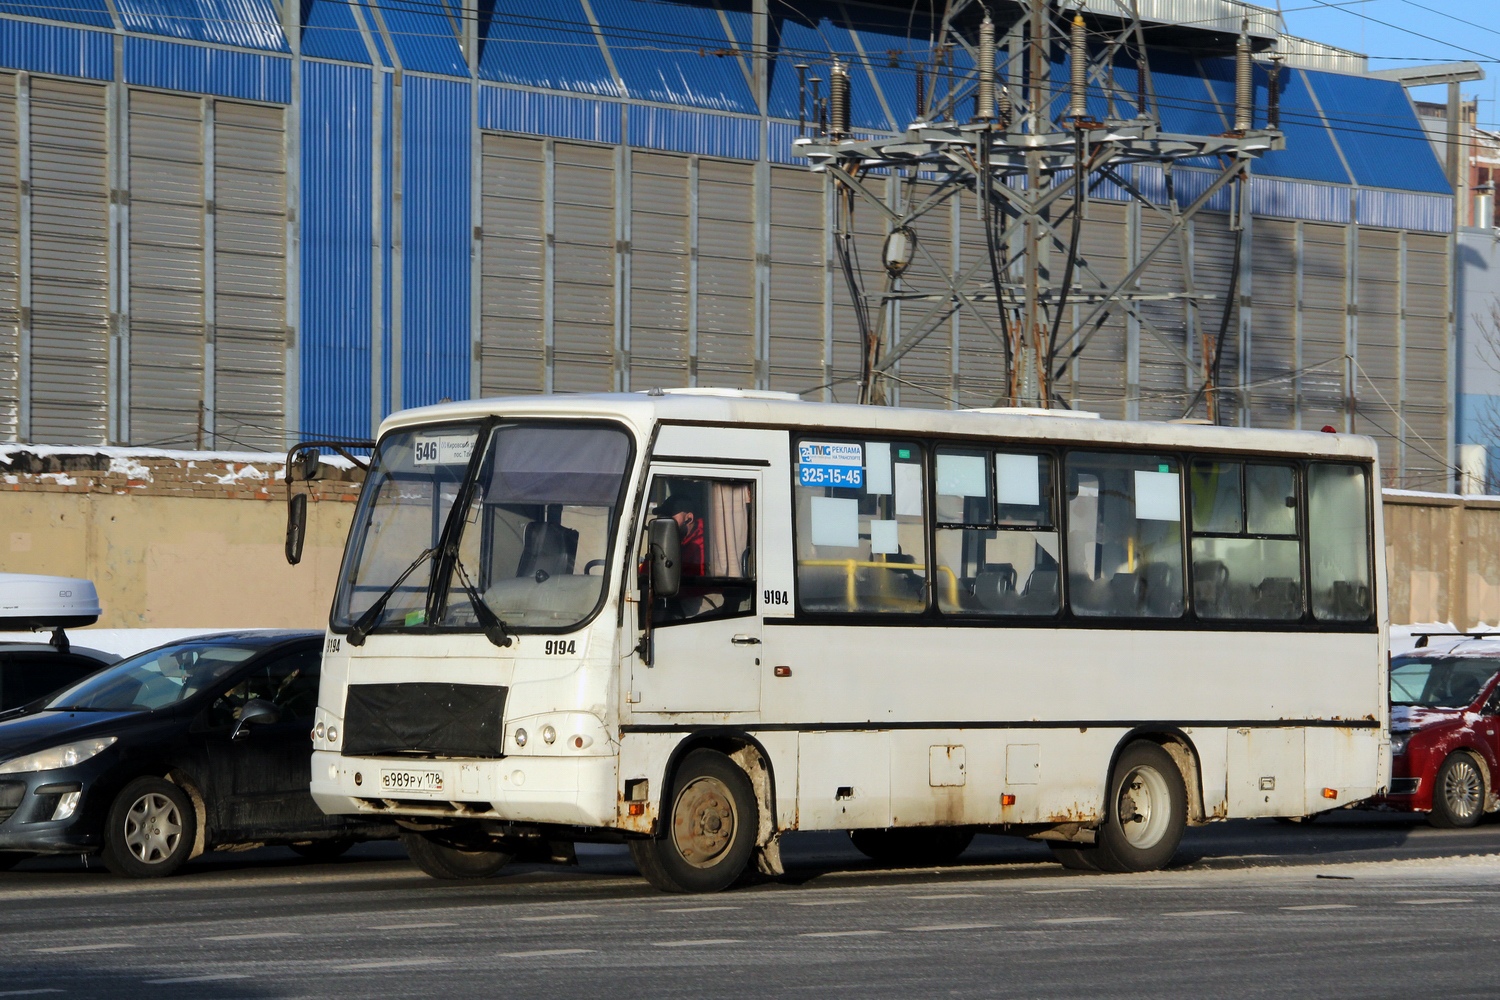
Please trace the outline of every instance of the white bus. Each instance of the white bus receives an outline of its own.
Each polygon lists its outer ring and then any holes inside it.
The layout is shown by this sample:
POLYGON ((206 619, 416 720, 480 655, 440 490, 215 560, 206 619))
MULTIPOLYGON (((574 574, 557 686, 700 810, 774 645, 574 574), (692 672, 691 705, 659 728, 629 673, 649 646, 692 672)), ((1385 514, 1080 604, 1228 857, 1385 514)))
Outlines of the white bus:
POLYGON ((1380 793, 1389 777, 1385 588, 1376 445, 1364 436, 1099 420, 1078 414, 1007 410, 949 412, 808 403, 777 392, 657 389, 648 393, 486 399, 410 410, 386 419, 350 535, 326 642, 310 789, 325 812, 392 817, 416 862, 435 877, 479 877, 556 842, 624 839, 645 878, 669 892, 722 890, 748 869, 780 872, 779 836, 788 831, 847 830, 864 853, 894 863, 934 863, 957 856, 979 830, 1046 840, 1065 866, 1116 871, 1155 869, 1170 861, 1186 826, 1232 817, 1302 817, 1380 793))

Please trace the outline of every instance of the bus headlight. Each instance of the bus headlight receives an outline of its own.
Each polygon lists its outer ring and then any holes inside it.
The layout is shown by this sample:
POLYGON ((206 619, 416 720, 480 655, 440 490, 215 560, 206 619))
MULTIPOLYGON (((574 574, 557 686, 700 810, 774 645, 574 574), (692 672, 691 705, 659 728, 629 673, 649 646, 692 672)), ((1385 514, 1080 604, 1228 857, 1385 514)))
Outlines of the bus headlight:
POLYGON ((556 739, 556 730, 552 725, 548 724, 543 726, 541 730, 542 738, 546 744, 550 745, 554 743, 556 739))
POLYGON ((518 727, 514 733, 514 742, 519 747, 524 747, 527 743, 529 737, 526 730, 518 727))

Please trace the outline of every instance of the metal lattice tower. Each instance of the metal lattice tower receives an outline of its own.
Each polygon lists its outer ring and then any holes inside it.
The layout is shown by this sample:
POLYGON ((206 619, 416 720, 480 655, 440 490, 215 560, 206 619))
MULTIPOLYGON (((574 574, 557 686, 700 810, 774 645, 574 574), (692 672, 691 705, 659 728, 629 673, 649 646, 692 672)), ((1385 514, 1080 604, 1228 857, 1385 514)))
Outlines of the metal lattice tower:
POLYGON ((1273 64, 1265 126, 1256 129, 1250 41, 1243 27, 1237 44, 1233 128, 1217 136, 1165 132, 1151 78, 1142 20, 1133 0, 1008 0, 1003 11, 984 7, 976 0, 947 0, 929 59, 917 70, 914 120, 903 136, 860 139, 849 132, 849 73, 840 65, 831 70, 827 114, 815 114, 814 134, 795 140, 795 153, 835 181, 835 248, 863 343, 859 401, 883 404, 892 366, 957 312, 973 319, 1000 343, 1005 391, 995 404, 1049 407, 1066 404, 1054 388, 1110 316, 1125 313, 1178 357, 1200 383, 1183 416, 1205 404, 1208 419, 1219 420, 1219 366, 1235 293, 1233 276, 1217 325, 1192 307, 1188 333, 1161 330, 1140 307, 1145 300, 1182 299, 1198 308, 1215 298, 1196 289, 1187 252, 1181 290, 1142 290, 1139 279, 1163 248, 1187 246, 1187 223, 1227 187, 1232 229, 1241 230, 1249 163, 1257 156, 1284 147, 1275 105, 1277 67, 1273 64), (1105 280, 1079 251, 1079 235, 1092 191, 1104 181, 1139 202, 1165 230, 1119 280, 1105 280), (985 255, 965 267, 941 263, 922 236, 947 225, 934 213, 964 189, 973 193, 984 224, 985 255), (853 259, 854 221, 859 211, 873 211, 883 218, 885 279, 879 292, 865 289, 853 259), (1217 176, 1186 205, 1173 190, 1172 166, 1187 161, 1217 163, 1217 176), (1133 180, 1130 164, 1160 166, 1165 180, 1165 205, 1151 200, 1133 180), (893 350, 889 347, 889 310, 897 301, 921 311, 914 327, 893 350), (920 255, 940 277, 937 284, 908 274, 907 266, 920 255), (893 208, 883 193, 892 177, 909 190, 893 208))

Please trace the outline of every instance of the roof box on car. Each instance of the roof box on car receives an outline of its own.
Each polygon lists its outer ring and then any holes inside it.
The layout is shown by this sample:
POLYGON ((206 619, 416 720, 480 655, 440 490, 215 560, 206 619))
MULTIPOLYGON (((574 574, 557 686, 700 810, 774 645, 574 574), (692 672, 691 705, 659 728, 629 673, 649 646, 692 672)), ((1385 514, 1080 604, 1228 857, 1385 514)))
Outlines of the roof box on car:
POLYGON ((101 610, 95 585, 88 579, 36 575, 0 573, 0 628, 23 629, 65 628, 91 625, 100 618, 101 610))

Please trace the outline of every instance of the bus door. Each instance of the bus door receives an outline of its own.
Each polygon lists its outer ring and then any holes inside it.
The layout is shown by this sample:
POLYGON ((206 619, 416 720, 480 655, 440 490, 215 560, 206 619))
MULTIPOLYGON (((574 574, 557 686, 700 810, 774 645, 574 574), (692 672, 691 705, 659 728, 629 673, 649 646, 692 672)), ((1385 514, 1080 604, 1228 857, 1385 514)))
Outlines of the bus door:
POLYGON ((645 533, 651 519, 668 516, 678 522, 681 541, 682 582, 677 595, 648 597, 645 575, 637 574, 637 635, 650 631, 650 664, 645 643, 639 645, 633 659, 631 693, 634 712, 755 712, 760 703, 761 612, 757 605, 756 581, 759 531, 757 517, 762 485, 760 471, 709 466, 653 465, 642 526, 638 565, 646 568, 645 533))

